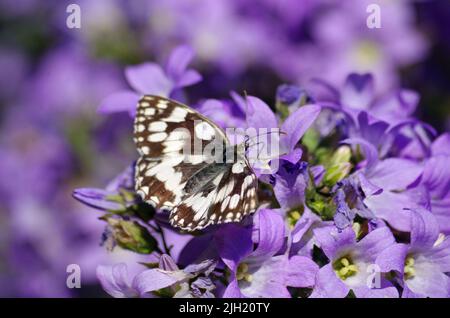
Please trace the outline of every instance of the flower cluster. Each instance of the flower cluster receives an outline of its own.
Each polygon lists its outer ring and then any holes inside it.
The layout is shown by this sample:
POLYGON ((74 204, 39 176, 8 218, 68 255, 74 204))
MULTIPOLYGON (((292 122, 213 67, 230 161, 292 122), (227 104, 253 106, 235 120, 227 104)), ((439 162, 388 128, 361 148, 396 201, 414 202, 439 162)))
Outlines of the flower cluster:
MULTIPOLYGON (((130 276, 129 289, 121 294, 113 292, 105 280, 113 277, 127 279, 127 274, 108 275, 107 267, 100 267, 98 276, 112 294, 132 296, 226 296, 236 292, 231 286, 241 286, 243 295, 255 294, 243 287, 246 281, 260 279, 255 268, 268 269, 272 260, 289 270, 285 283, 270 287, 279 294, 307 297, 319 286, 315 267, 302 255, 322 268, 330 259, 321 250, 315 229, 334 225, 338 234, 355 228, 357 245, 378 225, 386 223, 395 238, 397 251, 407 245, 407 283, 420 268, 411 239, 411 214, 427 209, 439 225, 438 233, 448 234, 447 158, 448 135, 439 136, 429 125, 416 121, 423 118, 441 133, 450 128, 449 109, 449 12, 445 1, 376 1, 380 8, 381 28, 367 27, 368 9, 373 0, 259 0, 196 0, 86 0, 47 2, 31 0, 0 0, 0 23, 7 31, 0 34, 0 297, 56 297, 103 296, 97 276, 97 266, 126 262, 130 276), (268 175, 259 176, 260 210, 242 224, 183 234, 168 226, 163 213, 149 209, 134 193, 132 171, 136 157, 131 130, 137 98, 144 93, 166 96, 189 105, 222 127, 281 129, 284 155, 271 161, 281 168, 268 175), (216 245, 225 247, 216 233, 234 233, 244 240, 253 227, 251 248, 230 263, 216 245), (179 282, 170 287, 140 285, 143 270, 174 271, 179 282), (259 222, 272 213, 286 226, 276 230, 277 243, 263 243, 267 238, 257 236, 259 222), (67 269, 73 263, 82 269, 81 288, 68 288, 67 269), (71 28, 68 24, 74 4, 80 6, 81 28, 71 28), (300 270, 289 271, 297 262, 306 269, 302 278, 300 270), (400 84, 416 90, 396 89, 400 84), (88 185, 97 189, 76 189, 88 185), (71 193, 86 204, 73 200, 71 193)), ((404 284, 397 281, 401 275, 380 260, 378 271, 404 296, 404 284)), ((354 274, 353 258, 347 258, 335 268, 345 275, 354 274)), ((121 264, 114 272, 125 273, 121 264)))
MULTIPOLYGON (((75 190, 74 198, 105 212, 101 218, 106 222, 104 245, 110 249, 117 247, 146 255, 142 270, 129 273, 126 263, 97 267, 97 275, 105 291, 115 297, 415 297, 450 297, 450 172, 450 134, 437 135, 433 128, 412 116, 420 98, 414 91, 401 89, 378 96, 375 92, 375 82, 371 74, 349 74, 342 87, 335 87, 320 79, 306 89, 284 84, 277 91, 273 108, 255 96, 241 97, 234 92, 228 100, 207 99, 192 106, 223 127, 280 128, 283 133, 280 141, 286 151, 278 159, 280 169, 259 176, 259 207, 255 214, 241 222, 214 226, 192 233, 181 232, 169 225, 166 214, 141 201, 134 191, 133 163, 104 189, 84 188, 75 190)), ((140 93, 160 93, 166 96, 184 96, 180 90, 201 80, 199 73, 187 68, 193 56, 189 47, 179 47, 171 55, 165 68, 148 63, 128 68, 125 73, 131 86, 140 93)), ((102 113, 128 112, 132 117, 137 95, 131 91, 108 96, 100 107, 102 113)))

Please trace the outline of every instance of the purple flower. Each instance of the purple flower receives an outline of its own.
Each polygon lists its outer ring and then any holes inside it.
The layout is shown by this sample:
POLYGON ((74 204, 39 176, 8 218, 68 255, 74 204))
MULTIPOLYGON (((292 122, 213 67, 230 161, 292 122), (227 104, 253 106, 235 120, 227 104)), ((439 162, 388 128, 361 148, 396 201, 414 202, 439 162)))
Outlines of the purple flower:
POLYGON ((278 87, 276 93, 277 101, 285 105, 292 105, 297 102, 299 101, 302 96, 302 90, 297 86, 293 85, 283 84, 278 87))
POLYGON ((349 70, 364 73, 370 72, 374 74, 380 89, 384 91, 397 83, 399 77, 396 68, 419 61, 425 56, 427 49, 427 42, 414 25, 414 8, 405 2, 380 3, 382 14, 382 27, 374 30, 367 27, 367 14, 366 10, 372 2, 368 0, 348 1, 337 3, 333 2, 333 6, 324 4, 319 8, 328 9, 311 21, 311 32, 315 45, 312 47, 306 43, 301 45, 297 63, 291 66, 291 72, 298 74, 302 71, 307 72, 309 76, 319 76, 333 83, 339 83, 343 81, 349 70))
POLYGON ((432 143, 431 147, 431 151, 433 156, 441 155, 445 155, 450 156, 450 133, 445 133, 440 136, 432 143))
POLYGON ((80 114, 89 114, 104 96, 121 89, 122 85, 117 68, 109 63, 92 61, 85 52, 75 46, 65 46, 52 51, 45 56, 37 71, 31 78, 26 87, 27 94, 24 98, 23 104, 28 108, 28 116, 31 112, 34 117, 47 122, 51 121, 53 127, 65 121, 60 119, 67 115, 72 118, 80 114))
POLYGON ((108 184, 105 189, 89 188, 79 188, 74 190, 72 194, 74 198, 87 205, 96 209, 107 211, 120 211, 140 201, 139 197, 134 194, 134 181, 133 177, 134 173, 134 164, 128 167, 108 184), (126 196, 123 195, 124 191, 130 192, 130 195, 126 196))
POLYGON ((438 220, 440 231, 446 234, 450 234, 450 171, 448 168, 450 164, 450 154, 447 152, 450 147, 450 142, 449 138, 450 134, 446 133, 435 140, 431 146, 432 157, 426 160, 422 177, 421 183, 425 188, 429 197, 429 203, 431 211, 438 220))
POLYGON ((215 287, 207 276, 211 273, 217 263, 210 260, 206 260, 198 264, 193 264, 188 266, 184 269, 180 270, 171 257, 165 254, 160 257, 158 268, 153 268, 145 270, 134 276, 132 280, 130 281, 127 265, 123 263, 116 264, 112 266, 106 266, 100 265, 97 269, 97 276, 103 288, 107 293, 116 298, 133 297, 148 297, 169 296, 177 298, 180 297, 213 297, 212 291, 215 287), (166 296, 163 289, 168 289, 166 296))
POLYGON ((395 243, 394 238, 388 227, 382 227, 371 232, 358 242, 355 233, 350 227, 340 232, 334 227, 326 227, 314 229, 314 236, 317 244, 328 258, 330 262, 324 266, 320 268, 317 275, 314 290, 311 297, 316 298, 326 297, 337 298, 346 297, 351 289, 357 298, 377 297, 375 298, 388 297, 398 297, 398 291, 386 280, 378 275, 382 273, 376 271, 376 266, 375 261, 380 253, 387 248, 395 243))
POLYGON ((313 249, 315 244, 314 239, 313 231, 317 228, 328 227, 332 225, 332 222, 322 221, 320 217, 316 214, 311 211, 306 205, 305 210, 300 217, 291 231, 291 235, 292 241, 290 249, 290 255, 300 255, 309 257, 313 257, 313 249))
POLYGON ((134 91, 126 90, 114 93, 105 98, 99 107, 100 113, 109 113, 121 111, 127 111, 134 116, 135 107, 141 95, 150 94, 168 97, 173 97, 181 88, 193 85, 201 81, 201 76, 197 71, 187 68, 193 57, 193 52, 191 48, 187 46, 178 46, 171 54, 164 68, 155 63, 144 63, 139 65, 127 67, 125 71, 125 75, 128 82, 134 91))
POLYGON ((224 293, 223 297, 291 297, 286 286, 299 287, 312 287, 318 266, 310 259, 303 256, 294 256, 289 258, 286 252, 282 253, 286 238, 286 231, 284 222, 280 215, 269 209, 260 209, 255 216, 254 235, 257 245, 256 249, 253 249, 252 232, 250 228, 243 228, 236 225, 226 225, 216 233, 216 241, 220 257, 231 272, 230 282, 224 293))
POLYGON ((233 92, 231 94, 233 99, 237 98, 239 103, 228 101, 212 99, 208 99, 201 103, 197 110, 198 111, 210 119, 214 121, 216 124, 225 129, 230 127, 239 128, 245 128, 245 123, 244 110, 240 108, 241 103, 240 96, 233 92))
POLYGON ((354 217, 355 217, 356 213, 355 209, 350 209, 345 199, 345 193, 342 189, 338 189, 334 199, 336 206, 336 210, 334 216, 334 222, 336 226, 340 231, 352 225, 354 217))
POLYGON ((374 98, 374 82, 373 77, 370 73, 362 74, 353 73, 348 75, 341 94, 340 101, 343 106, 353 109, 362 110, 367 110, 372 102, 374 98))
POLYGON ((309 179, 308 170, 308 166, 306 162, 299 162, 295 164, 285 160, 280 160, 280 167, 276 173, 271 177, 274 193, 280 206, 287 211, 293 209, 300 207, 304 204, 305 196, 305 192, 309 179))
POLYGON ((386 220, 390 225, 399 230, 405 231, 409 231, 409 212, 404 208, 414 208, 420 205, 423 201, 416 189, 409 189, 409 186, 418 180, 423 171, 423 167, 415 161, 398 158, 388 158, 383 160, 379 160, 376 148, 371 144, 365 140, 353 138, 342 141, 349 144, 359 144, 366 158, 364 162, 359 164, 362 168, 354 173, 358 174, 359 182, 356 186, 356 192, 363 201, 365 207, 376 217, 386 220), (363 196, 359 190, 361 188, 363 196))
MULTIPOLYGON (((282 134, 280 137, 280 148, 281 153, 285 153, 281 158, 296 164, 301 157, 302 153, 301 149, 296 146, 298 142, 320 113, 321 107, 315 104, 302 106, 287 117, 285 121, 281 124, 280 129, 282 134)), ((243 106, 241 107, 245 109, 247 126, 255 129, 264 128, 270 129, 279 127, 277 118, 268 105, 258 98, 252 96, 248 96, 243 106)))
POLYGON ((28 68, 27 62, 23 53, 22 52, 10 49, 6 49, 2 47, 0 50, 0 69, 3 70, 0 76, 0 100, 4 101, 8 100, 13 97, 15 97, 19 90, 19 84, 23 81, 26 74, 27 74, 28 68))
POLYGON ((394 270, 398 275, 398 279, 403 286, 403 290, 402 297, 449 297, 450 293, 450 278, 446 273, 450 272, 450 240, 446 237, 439 234, 439 225, 435 217, 427 210, 420 209, 411 212, 411 239, 410 244, 395 244, 388 247, 378 255, 376 262, 383 272, 394 270))

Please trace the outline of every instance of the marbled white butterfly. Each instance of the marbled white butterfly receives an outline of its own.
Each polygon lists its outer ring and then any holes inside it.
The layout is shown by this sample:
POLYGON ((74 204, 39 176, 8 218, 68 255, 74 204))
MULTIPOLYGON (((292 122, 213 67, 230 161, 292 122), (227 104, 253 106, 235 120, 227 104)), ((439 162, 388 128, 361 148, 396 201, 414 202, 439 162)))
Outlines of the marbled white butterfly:
POLYGON ((156 208, 170 211, 170 222, 173 226, 189 231, 198 230, 214 224, 240 221, 246 216, 254 212, 257 206, 257 179, 250 166, 245 154, 248 146, 248 140, 238 145, 231 145, 223 130, 201 114, 187 106, 166 98, 156 96, 146 95, 138 103, 134 126, 134 138, 140 157, 136 162, 135 177, 135 189, 142 199, 156 208))

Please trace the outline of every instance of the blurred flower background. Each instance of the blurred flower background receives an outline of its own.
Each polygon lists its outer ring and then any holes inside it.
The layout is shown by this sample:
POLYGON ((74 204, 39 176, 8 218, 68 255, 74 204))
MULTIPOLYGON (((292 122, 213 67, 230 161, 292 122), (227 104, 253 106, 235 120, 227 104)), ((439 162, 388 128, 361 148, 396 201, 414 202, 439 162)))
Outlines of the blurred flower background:
MULTIPOLYGON (((97 219, 100 214, 74 200, 70 195, 73 189, 88 185, 102 188, 120 171, 136 158, 132 135, 132 119, 121 111, 106 115, 99 114, 99 106, 112 93, 129 91, 130 75, 122 72, 127 66, 148 62, 164 65, 175 47, 189 45, 196 54, 191 65, 203 78, 191 74, 189 84, 171 76, 168 70, 152 70, 167 73, 172 85, 169 91, 179 99, 197 102, 206 98, 228 99, 231 91, 257 96, 270 105, 275 105, 277 87, 284 83, 295 84, 303 90, 312 90, 318 78, 344 93, 348 73, 373 73, 373 91, 366 101, 374 110, 389 106, 388 101, 379 101, 378 97, 396 93, 401 86, 420 105, 409 114, 399 114, 397 118, 382 118, 389 122, 412 115, 431 124, 440 133, 450 130, 450 6, 446 1, 330 0, 263 0, 258 2, 249 0, 169 0, 165 1, 149 0, 126 1, 117 0, 73 1, 1 0, 0 6, 0 296, 72 297, 105 295, 94 274, 98 264, 114 264, 121 260, 137 264, 136 254, 116 249, 109 254, 100 243, 105 224, 97 219), (66 285, 66 266, 78 263, 82 270, 82 289, 68 289, 66 285), (66 7, 71 3, 78 3, 81 9, 81 28, 68 29, 66 7), (366 7, 375 2, 381 7, 381 28, 368 28, 366 7), (181 92, 175 88, 190 86, 181 92)), ((221 118, 218 110, 211 117, 220 122, 221 118)))

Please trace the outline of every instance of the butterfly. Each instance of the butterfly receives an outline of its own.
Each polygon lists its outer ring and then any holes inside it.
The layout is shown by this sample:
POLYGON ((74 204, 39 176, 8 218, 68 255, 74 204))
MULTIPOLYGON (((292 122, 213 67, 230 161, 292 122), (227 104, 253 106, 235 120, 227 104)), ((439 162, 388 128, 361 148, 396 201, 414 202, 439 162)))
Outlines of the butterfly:
POLYGON ((170 99, 151 95, 144 95, 138 103, 134 124, 134 141, 140 156, 135 165, 135 190, 142 200, 155 208, 170 211, 169 220, 172 226, 188 231, 200 230, 210 225, 232 222, 239 222, 246 216, 256 211, 257 203, 257 179, 246 157, 246 151, 249 146, 248 140, 236 145, 232 145, 223 130, 210 120, 192 108, 170 99))

